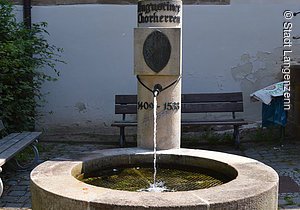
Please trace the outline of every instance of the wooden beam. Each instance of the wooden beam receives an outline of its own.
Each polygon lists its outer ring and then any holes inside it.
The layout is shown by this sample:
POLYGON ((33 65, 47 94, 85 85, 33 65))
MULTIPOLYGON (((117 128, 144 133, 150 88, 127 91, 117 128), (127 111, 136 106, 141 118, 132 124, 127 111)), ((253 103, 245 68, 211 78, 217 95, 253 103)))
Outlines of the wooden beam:
MULTIPOLYGON (((32 5, 35 6, 59 5, 66 5, 85 4, 106 4, 127 5, 133 5, 137 4, 137 0, 32 0, 32 5)), ((228 5, 230 4, 230 0, 183 0, 183 4, 186 5, 228 5)), ((14 0, 14 3, 18 5, 23 5, 23 0, 14 0)))

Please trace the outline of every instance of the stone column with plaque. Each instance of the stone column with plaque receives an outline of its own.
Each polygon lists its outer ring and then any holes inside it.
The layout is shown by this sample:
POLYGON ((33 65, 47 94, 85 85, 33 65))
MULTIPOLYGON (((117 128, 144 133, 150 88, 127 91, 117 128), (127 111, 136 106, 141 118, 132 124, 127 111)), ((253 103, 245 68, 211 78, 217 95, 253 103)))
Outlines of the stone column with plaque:
POLYGON ((182 34, 181 30, 182 16, 182 1, 146 0, 138 2, 138 10, 137 15, 138 27, 134 31, 134 73, 137 77, 138 81, 138 89, 137 120, 138 124, 137 131, 137 142, 139 147, 153 149, 153 92, 156 90, 160 91, 157 97, 157 149, 172 149, 180 147, 181 131, 181 83, 182 61, 182 34))

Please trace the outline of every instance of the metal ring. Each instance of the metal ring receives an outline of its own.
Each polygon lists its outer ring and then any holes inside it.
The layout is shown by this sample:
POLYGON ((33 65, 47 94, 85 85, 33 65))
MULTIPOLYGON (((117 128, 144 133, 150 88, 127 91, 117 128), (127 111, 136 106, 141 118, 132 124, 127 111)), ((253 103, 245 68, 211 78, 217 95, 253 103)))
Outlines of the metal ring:
POLYGON ((36 148, 35 144, 31 144, 30 146, 34 154, 34 156, 33 160, 28 163, 24 164, 23 165, 20 161, 19 162, 17 158, 13 158, 13 160, 8 162, 8 165, 16 171, 25 171, 32 168, 37 163, 39 159, 39 153, 37 147, 36 148))

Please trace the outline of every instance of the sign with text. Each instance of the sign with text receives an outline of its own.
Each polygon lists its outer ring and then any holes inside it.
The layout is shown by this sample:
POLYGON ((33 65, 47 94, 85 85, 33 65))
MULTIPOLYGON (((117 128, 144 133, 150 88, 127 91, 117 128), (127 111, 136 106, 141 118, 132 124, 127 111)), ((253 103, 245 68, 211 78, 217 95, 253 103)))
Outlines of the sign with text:
POLYGON ((139 1, 138 4, 138 10, 137 15, 138 27, 181 27, 182 17, 182 1, 166 1, 162 0, 158 1, 149 1, 145 0, 147 1, 139 1))

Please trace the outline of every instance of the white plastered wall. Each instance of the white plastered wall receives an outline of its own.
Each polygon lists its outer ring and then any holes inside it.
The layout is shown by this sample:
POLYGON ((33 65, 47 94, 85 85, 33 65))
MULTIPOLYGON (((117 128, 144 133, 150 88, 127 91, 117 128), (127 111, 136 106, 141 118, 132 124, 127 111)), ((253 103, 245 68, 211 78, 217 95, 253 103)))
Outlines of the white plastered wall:
MULTIPOLYGON (((111 122, 122 117, 114 115, 114 94, 136 94, 137 81, 133 73, 133 29, 136 25, 136 6, 106 5, 71 5, 69 6, 43 6, 33 7, 32 14, 33 22, 47 21, 49 25, 48 30, 50 34, 49 41, 58 46, 64 48, 63 58, 68 64, 59 64, 58 68, 62 71, 58 82, 46 83, 43 87, 43 92, 51 92, 47 96, 48 104, 41 110, 44 115, 39 126, 50 131, 77 132, 88 132, 92 131, 103 134, 110 134, 118 131, 110 127, 111 122)), ((296 0, 291 0, 287 3, 280 1, 264 1, 254 0, 245 2, 241 0, 232 0, 231 6, 184 6, 183 21, 183 93, 216 92, 223 92, 242 91, 244 95, 244 103, 245 111, 243 115, 246 119, 255 121, 260 119, 261 111, 261 103, 250 103, 249 94, 255 91, 281 79, 280 69, 282 52, 283 11, 287 9, 293 10, 300 7, 300 2, 296 0)), ((300 35, 300 17, 296 16, 292 21, 294 25, 293 35, 300 35)), ((294 41, 293 46, 293 52, 295 59, 300 59, 300 42, 294 41)))

